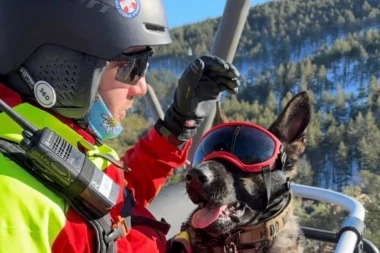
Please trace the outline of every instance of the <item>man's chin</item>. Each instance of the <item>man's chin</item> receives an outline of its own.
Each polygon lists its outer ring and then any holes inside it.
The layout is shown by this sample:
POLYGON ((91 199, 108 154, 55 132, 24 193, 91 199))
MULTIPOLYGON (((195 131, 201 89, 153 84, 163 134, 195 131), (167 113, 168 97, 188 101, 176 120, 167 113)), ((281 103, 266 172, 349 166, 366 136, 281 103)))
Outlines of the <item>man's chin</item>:
POLYGON ((119 113, 119 119, 116 119, 120 125, 121 120, 125 118, 127 116, 127 112, 125 111, 123 111, 119 113))

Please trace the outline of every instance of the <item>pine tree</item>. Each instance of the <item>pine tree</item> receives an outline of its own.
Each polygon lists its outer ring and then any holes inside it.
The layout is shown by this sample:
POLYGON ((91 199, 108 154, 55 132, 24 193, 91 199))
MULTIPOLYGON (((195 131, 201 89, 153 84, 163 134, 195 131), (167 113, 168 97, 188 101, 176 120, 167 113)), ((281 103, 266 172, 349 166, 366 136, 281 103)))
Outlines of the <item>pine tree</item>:
POLYGON ((341 142, 340 140, 339 145, 337 151, 335 155, 335 161, 334 165, 337 170, 336 177, 336 182, 338 186, 336 189, 341 190, 342 187, 346 185, 350 174, 350 171, 348 171, 349 167, 349 165, 348 167, 350 161, 348 158, 348 149, 342 140, 341 142))
POLYGON ((344 91, 341 86, 342 85, 338 84, 337 95, 335 101, 335 113, 334 113, 339 123, 344 122, 345 119, 347 115, 346 104, 346 97, 344 91))

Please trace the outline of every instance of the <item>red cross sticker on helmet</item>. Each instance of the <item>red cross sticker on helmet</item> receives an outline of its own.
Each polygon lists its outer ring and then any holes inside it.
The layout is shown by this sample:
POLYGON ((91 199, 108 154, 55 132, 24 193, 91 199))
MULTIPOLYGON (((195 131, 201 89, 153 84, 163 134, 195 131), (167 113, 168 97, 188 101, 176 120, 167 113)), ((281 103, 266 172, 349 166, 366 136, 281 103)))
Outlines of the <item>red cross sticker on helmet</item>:
POLYGON ((140 0, 115 0, 115 5, 119 13, 123 16, 127 18, 134 18, 139 14, 141 7, 140 0))

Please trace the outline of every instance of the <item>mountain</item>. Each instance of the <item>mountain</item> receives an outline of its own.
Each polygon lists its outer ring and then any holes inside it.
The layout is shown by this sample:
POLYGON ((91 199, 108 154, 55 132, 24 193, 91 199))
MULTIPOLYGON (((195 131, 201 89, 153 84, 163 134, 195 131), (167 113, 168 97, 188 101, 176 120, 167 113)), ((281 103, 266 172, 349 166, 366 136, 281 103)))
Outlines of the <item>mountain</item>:
MULTIPOLYGON (((372 74, 378 76, 378 72, 374 69, 378 63, 378 31, 380 16, 380 0, 369 1, 355 0, 323 0, 319 1, 299 0, 287 0, 285 1, 274 1, 251 8, 239 44, 234 62, 244 76, 251 82, 268 71, 273 75, 281 66, 286 68, 287 64, 299 64, 309 59, 319 69, 324 65, 329 82, 333 83, 333 87, 323 87, 326 91, 335 92, 337 88, 337 83, 341 83, 347 91, 356 91, 360 82, 368 82, 372 74), (360 77, 352 73, 361 72, 360 77)), ((174 29, 171 31, 174 42, 170 45, 158 47, 152 63, 152 69, 169 68, 178 76, 194 57, 211 51, 214 36, 220 19, 216 18, 174 29)))

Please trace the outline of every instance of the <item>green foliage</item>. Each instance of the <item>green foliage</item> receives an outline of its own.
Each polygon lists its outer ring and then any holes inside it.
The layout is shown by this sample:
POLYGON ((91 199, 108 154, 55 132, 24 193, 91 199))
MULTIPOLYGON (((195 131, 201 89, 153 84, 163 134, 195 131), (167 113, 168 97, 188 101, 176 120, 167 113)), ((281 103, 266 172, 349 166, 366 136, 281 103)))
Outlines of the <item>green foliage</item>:
MULTIPOLYGON (((356 199, 363 204, 367 211, 366 216, 366 230, 364 237, 372 242, 379 247, 380 243, 380 219, 378 214, 380 211, 380 175, 363 170, 360 175, 362 182, 359 186, 347 186, 343 188, 343 193, 356 199)), ((298 200, 296 203, 297 208, 295 212, 300 218, 302 225, 326 230, 337 231, 339 230, 341 224, 347 216, 347 212, 338 206, 322 203, 313 203, 313 201, 302 201, 298 200)), ((331 249, 334 245, 323 243, 319 243, 308 241, 306 252, 314 252, 315 247, 318 248, 326 247, 331 250, 326 249, 321 252, 332 252, 331 249)))
MULTIPOLYGON (((274 1, 251 8, 243 32, 237 51, 237 56, 249 56, 259 60, 267 58, 269 52, 274 63, 288 61, 291 53, 301 55, 301 48, 310 43, 323 44, 328 34, 334 40, 342 33, 352 33, 357 32, 364 28, 372 26, 377 23, 380 16, 380 0, 363 1, 345 0, 322 0, 318 1, 300 0, 288 0, 284 1, 274 1)), ((190 47, 194 54, 198 55, 210 52, 220 17, 177 28, 171 30, 174 43, 156 48, 157 55, 172 56, 186 56, 190 47)), ((365 57, 365 53, 359 45, 354 44, 356 52, 365 57)), ((339 47, 346 51, 350 51, 343 42, 339 47)))
POLYGON ((177 80, 175 76, 172 71, 168 70, 156 71, 152 70, 154 71, 148 71, 147 77, 147 81, 152 87, 155 91, 157 98, 161 105, 164 111, 169 106, 172 101, 175 89, 177 84, 177 80))
POLYGON ((166 182, 166 185, 175 184, 180 182, 184 180, 184 174, 182 173, 177 173, 173 174, 171 177, 170 176, 166 182))

